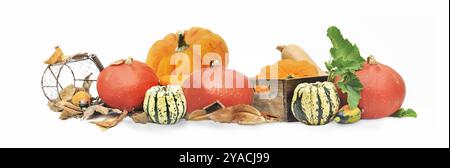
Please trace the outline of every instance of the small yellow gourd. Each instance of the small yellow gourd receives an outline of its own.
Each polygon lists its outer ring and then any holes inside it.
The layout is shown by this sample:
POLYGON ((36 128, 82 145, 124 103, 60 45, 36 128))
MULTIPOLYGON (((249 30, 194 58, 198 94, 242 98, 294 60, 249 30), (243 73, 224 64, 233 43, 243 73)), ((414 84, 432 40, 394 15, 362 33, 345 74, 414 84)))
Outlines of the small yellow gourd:
POLYGON ((74 105, 81 107, 85 107, 89 106, 89 105, 91 101, 91 97, 89 93, 85 91, 77 91, 79 92, 75 93, 71 100, 74 105))

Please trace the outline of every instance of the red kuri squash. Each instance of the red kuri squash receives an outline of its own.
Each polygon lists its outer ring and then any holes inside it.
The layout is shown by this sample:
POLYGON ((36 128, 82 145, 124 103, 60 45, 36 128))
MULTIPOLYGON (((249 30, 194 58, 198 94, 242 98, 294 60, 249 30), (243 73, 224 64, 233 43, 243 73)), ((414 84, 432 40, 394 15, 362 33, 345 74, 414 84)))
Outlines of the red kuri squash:
POLYGON ((145 96, 145 92, 152 87, 158 85, 159 81, 153 70, 144 63, 138 61, 134 61, 130 56, 127 60, 120 60, 115 62, 100 72, 97 81, 97 88, 99 96, 106 104, 113 108, 130 111, 142 108, 142 104, 145 96))
MULTIPOLYGON (((373 119, 387 117, 391 115, 398 110, 401 106, 404 100, 406 91, 405 84, 402 78, 395 70, 390 67, 383 64, 379 63, 375 60, 373 56, 367 58, 366 64, 364 62, 363 68, 355 73, 357 75, 363 86, 363 89, 361 93, 361 98, 358 106, 362 109, 362 119, 373 119)), ((346 102, 346 96, 340 92, 340 99, 346 102)))

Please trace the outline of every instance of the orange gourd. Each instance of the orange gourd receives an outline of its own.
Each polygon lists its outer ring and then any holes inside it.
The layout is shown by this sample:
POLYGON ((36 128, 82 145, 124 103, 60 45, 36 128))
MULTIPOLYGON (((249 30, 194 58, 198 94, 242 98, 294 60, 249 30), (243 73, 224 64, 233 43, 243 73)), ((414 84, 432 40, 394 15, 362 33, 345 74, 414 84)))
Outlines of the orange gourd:
POLYGON ((210 30, 198 27, 194 27, 186 31, 181 31, 176 34, 172 33, 168 34, 165 38, 154 43, 150 49, 147 57, 146 64, 152 68, 160 79, 160 85, 177 84, 181 84, 183 77, 181 73, 175 73, 175 68, 180 68, 184 69, 189 68, 189 74, 184 74, 184 77, 188 77, 190 73, 191 73, 198 69, 210 67, 209 63, 196 67, 193 66, 194 45, 201 46, 201 60, 195 60, 200 62, 200 65, 206 53, 215 53, 219 55, 222 66, 227 66, 228 49, 226 44, 222 38, 219 35, 212 32, 210 30), (171 64, 172 56, 178 53, 185 53, 189 58, 189 67, 180 67, 182 66, 186 66, 186 64, 177 63, 171 64))
POLYGON ((297 61, 289 59, 283 59, 272 65, 269 65, 263 68, 257 78, 276 79, 287 79, 291 78, 304 77, 317 76, 319 73, 318 68, 314 65, 310 63, 307 61, 297 61), (276 73, 271 74, 271 70, 272 71, 276 70, 277 67, 278 72, 276 73))

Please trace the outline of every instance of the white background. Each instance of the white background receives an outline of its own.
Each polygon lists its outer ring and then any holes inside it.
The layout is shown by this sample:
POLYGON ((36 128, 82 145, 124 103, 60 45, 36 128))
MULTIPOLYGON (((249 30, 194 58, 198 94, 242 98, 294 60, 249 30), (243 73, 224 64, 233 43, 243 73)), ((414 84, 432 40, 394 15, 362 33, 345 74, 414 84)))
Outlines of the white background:
POLYGON ((351 1, 347 0, 331 1, 316 0, 312 1, 207 1, 162 1, 110 0, 106 1, 82 0, 71 1, 49 0, 32 1, 14 0, 1 0, 0 5, 0 41, 1 75, 0 143, 0 147, 445 147, 449 148, 449 63, 449 5, 447 0, 397 0, 351 1), (230 51, 230 68, 236 69, 249 76, 253 76, 265 65, 274 63, 280 56, 275 47, 280 44, 295 43, 300 45, 320 64, 328 59, 331 45, 326 35, 326 29, 332 25, 338 26, 346 37, 358 45, 363 55, 373 54, 379 62, 389 65, 398 71, 406 81, 407 93, 404 106, 413 108, 418 112, 419 118, 365 120, 352 125, 331 124, 317 127, 307 126, 300 123, 278 123, 253 126, 242 126, 231 124, 218 124, 211 121, 199 122, 184 122, 171 126, 134 124, 130 119, 103 133, 94 125, 75 119, 60 122, 57 113, 51 112, 46 105, 46 100, 40 88, 40 79, 45 66, 43 62, 53 51, 53 46, 60 45, 65 53, 75 53, 85 51, 96 53, 105 65, 117 59, 132 56, 138 60, 145 61, 148 49, 155 41, 162 38, 168 33, 196 26, 206 27, 221 35, 227 43, 230 51))

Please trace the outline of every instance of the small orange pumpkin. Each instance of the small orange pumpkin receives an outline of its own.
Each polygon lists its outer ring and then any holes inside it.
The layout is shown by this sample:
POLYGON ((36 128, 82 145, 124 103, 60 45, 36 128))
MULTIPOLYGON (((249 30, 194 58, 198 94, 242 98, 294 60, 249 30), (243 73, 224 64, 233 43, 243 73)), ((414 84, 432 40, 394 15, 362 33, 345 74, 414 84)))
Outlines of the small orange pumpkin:
MULTIPOLYGON (((227 66, 228 56, 228 49, 226 44, 220 36, 210 31, 210 30, 198 27, 194 27, 186 31, 181 31, 177 34, 173 33, 168 34, 165 38, 154 43, 150 49, 147 57, 146 64, 152 68, 160 79, 160 85, 177 84, 182 84, 171 82, 172 81, 183 81, 182 74, 172 74, 176 68, 189 68, 189 73, 191 73, 199 69, 208 67, 211 65, 202 65, 198 67, 193 67, 193 49, 195 44, 201 46, 201 62, 205 54, 210 53, 217 53, 220 57, 222 66, 227 66), (171 57, 177 53, 183 53, 188 55, 190 63, 188 67, 180 67, 183 65, 178 63, 174 65, 171 64, 171 57)), ((187 78, 189 74, 184 74, 187 78)))
POLYGON ((316 76, 320 73, 319 72, 316 66, 312 64, 307 61, 297 61, 289 59, 283 59, 285 60, 281 60, 276 63, 272 65, 268 65, 262 69, 260 74, 256 77, 258 78, 273 79, 287 79, 291 78, 304 77, 316 76), (275 70, 275 68, 278 68, 278 72, 273 74, 270 72, 275 70))

